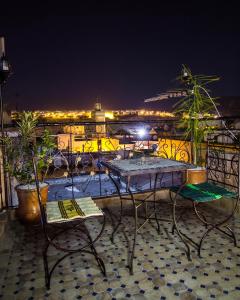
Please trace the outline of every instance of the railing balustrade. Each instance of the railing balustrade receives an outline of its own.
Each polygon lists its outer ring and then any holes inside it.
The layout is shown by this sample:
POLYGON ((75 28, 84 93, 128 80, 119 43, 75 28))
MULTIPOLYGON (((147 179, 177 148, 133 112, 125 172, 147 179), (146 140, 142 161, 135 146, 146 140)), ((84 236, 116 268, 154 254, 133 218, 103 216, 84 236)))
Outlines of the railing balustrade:
MULTIPOLYGON (((177 128, 177 120, 168 120, 160 119, 149 121, 125 121, 97 122, 52 123, 47 123, 38 124, 36 131, 36 141, 40 139, 45 129, 49 130, 56 146, 54 151, 49 154, 52 160, 49 167, 46 180, 48 180, 51 189, 50 200, 58 199, 65 196, 67 197, 67 193, 71 193, 87 195, 91 194, 92 197, 108 197, 115 193, 114 188, 109 185, 108 177, 105 173, 105 169, 101 166, 100 161, 105 160, 136 157, 140 156, 153 155, 187 162, 191 162, 191 142, 185 140, 184 131, 177 128), (59 185, 65 190, 63 194, 59 189, 59 185)), ((7 206, 16 206, 17 204, 10 178, 7 178, 8 186, 7 192, 8 198, 7 206)), ((151 189, 151 178, 142 179, 135 183, 136 192, 151 189)), ((11 135, 15 128, 5 128, 5 134, 11 135)), ((205 155, 205 146, 203 143, 202 148, 202 156, 204 161, 205 155)), ((2 208, 6 205, 1 202, 2 208)), ((17 136, 12 138, 17 140, 17 136)))

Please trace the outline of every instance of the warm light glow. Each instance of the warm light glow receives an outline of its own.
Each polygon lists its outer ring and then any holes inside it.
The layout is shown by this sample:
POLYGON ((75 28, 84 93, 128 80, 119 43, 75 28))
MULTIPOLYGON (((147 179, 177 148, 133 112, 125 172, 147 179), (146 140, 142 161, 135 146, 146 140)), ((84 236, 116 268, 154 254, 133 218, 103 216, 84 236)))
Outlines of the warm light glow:
POLYGON ((74 152, 80 152, 85 153, 103 151, 116 151, 120 149, 119 141, 118 139, 106 138, 100 138, 101 142, 100 144, 98 139, 86 140, 82 139, 82 140, 75 139, 75 135, 73 133, 72 137, 70 133, 66 134, 58 134, 58 149, 61 150, 65 150, 69 147, 74 152))
POLYGON ((114 119, 114 117, 113 112, 105 112, 105 117, 110 119, 114 119))
POLYGON ((157 155, 161 157, 170 158, 170 159, 179 160, 187 162, 189 161, 188 153, 191 153, 191 146, 190 142, 180 140, 162 139, 162 138, 158 140, 158 142, 157 155))
POLYGON ((115 151, 119 149, 119 141, 118 139, 106 138, 101 138, 101 145, 102 151, 115 151))
MULTIPOLYGON (((136 141, 135 144, 120 144, 118 139, 106 138, 102 138, 100 140, 94 139, 92 140, 75 140, 73 135, 71 139, 69 134, 58 134, 58 150, 65 150, 69 147, 73 152, 90 153, 101 151, 113 151, 126 150, 133 151, 135 147, 142 150, 145 149, 153 149, 153 144, 156 149, 155 155, 162 157, 179 160, 187 162, 190 160, 189 155, 191 152, 191 147, 190 142, 179 140, 174 140, 162 138, 157 141, 136 141)), ((121 159, 122 157, 119 153, 115 159, 121 159)), ((78 164, 81 160, 81 157, 78 157, 76 161, 78 164)), ((129 153, 129 159, 133 156, 132 152, 129 153)), ((143 128, 145 132, 146 133, 145 129, 143 128)))
POLYGON ((66 133, 76 134, 80 135, 84 135, 85 131, 85 127, 82 125, 74 126, 70 126, 68 125, 63 127, 63 132, 66 133))
MULTIPOLYGON (((76 121, 82 119, 90 119, 92 116, 93 111, 91 110, 84 110, 62 111, 56 110, 58 111, 34 111, 34 115, 39 117, 44 120, 50 121, 57 120, 64 120, 68 119, 76 121)), ((174 114, 169 112, 162 111, 158 111, 146 110, 142 109, 140 110, 125 110, 105 111, 101 111, 103 116, 112 120, 116 117, 127 116, 133 116, 135 115, 143 117, 155 117, 153 116, 164 118, 169 118, 174 117, 174 114)), ((12 119, 14 120, 18 119, 19 112, 13 111, 11 115, 12 119)))

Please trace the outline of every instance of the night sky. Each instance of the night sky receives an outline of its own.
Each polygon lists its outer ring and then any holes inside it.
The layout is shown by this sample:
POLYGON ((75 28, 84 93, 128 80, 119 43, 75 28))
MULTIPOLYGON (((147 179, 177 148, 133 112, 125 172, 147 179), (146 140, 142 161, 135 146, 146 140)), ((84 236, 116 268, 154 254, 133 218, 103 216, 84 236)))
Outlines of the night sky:
POLYGON ((11 108, 26 109, 91 109, 98 98, 106 109, 154 107, 160 109, 164 109, 164 101, 153 104, 145 104, 143 100, 170 89, 177 87, 175 79, 181 70, 181 64, 187 64, 195 74, 217 75, 221 77, 221 81, 212 87, 212 96, 239 96, 240 68, 240 27, 237 12, 233 6, 219 7, 218 1, 212 1, 213 6, 205 8, 203 3, 201 9, 186 5, 163 5, 157 8, 145 1, 140 1, 137 6, 111 6, 105 5, 76 7, 64 14, 64 10, 54 12, 51 8, 46 15, 44 8, 36 13, 28 11, 18 13, 18 7, 0 18, 0 35, 5 36, 6 54, 12 66, 13 72, 5 87, 4 100, 11 108))

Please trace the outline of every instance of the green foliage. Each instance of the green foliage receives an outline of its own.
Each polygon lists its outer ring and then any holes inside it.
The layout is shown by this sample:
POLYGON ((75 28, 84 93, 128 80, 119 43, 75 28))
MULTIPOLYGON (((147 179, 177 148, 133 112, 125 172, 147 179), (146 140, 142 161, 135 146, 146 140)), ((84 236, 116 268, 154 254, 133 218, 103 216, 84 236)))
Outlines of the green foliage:
POLYGON ((44 130, 43 134, 41 138, 41 142, 38 144, 37 145, 37 153, 38 161, 37 159, 38 165, 38 170, 41 170, 42 177, 44 177, 46 174, 48 170, 49 165, 52 161, 52 156, 51 158, 52 152, 52 151, 55 147, 55 143, 54 143, 53 139, 48 130, 44 130))
POLYGON ((51 156, 51 152, 55 147, 52 137, 50 135, 49 131, 45 130, 39 142, 36 141, 36 132, 35 132, 38 119, 34 115, 32 112, 24 112, 20 115, 20 119, 17 123, 19 136, 15 138, 5 136, 1 138, 5 147, 6 158, 4 166, 9 175, 15 177, 19 183, 24 184, 30 184, 33 180, 34 176, 33 175, 32 152, 33 151, 38 163, 38 169, 41 174, 46 173, 48 168, 49 162, 49 157, 47 160, 47 157, 51 156))
POLYGON ((37 124, 37 117, 34 116, 33 112, 25 111, 20 115, 20 121, 17 122, 18 127, 21 138, 22 138, 22 142, 26 143, 24 144, 29 144, 32 140, 34 138, 35 128, 37 124))
POLYGON ((184 65, 183 66, 182 74, 177 78, 187 91, 187 95, 175 104, 175 113, 181 116, 181 126, 187 129, 185 135, 186 139, 191 139, 193 144, 193 164, 201 164, 200 151, 200 144, 203 140, 206 133, 210 128, 207 123, 206 119, 211 115, 212 111, 216 109, 216 98, 212 98, 209 94, 209 90, 207 88, 208 84, 218 81, 220 78, 215 76, 197 75, 193 75, 190 69, 184 65), (204 118, 206 120, 201 120, 204 118))

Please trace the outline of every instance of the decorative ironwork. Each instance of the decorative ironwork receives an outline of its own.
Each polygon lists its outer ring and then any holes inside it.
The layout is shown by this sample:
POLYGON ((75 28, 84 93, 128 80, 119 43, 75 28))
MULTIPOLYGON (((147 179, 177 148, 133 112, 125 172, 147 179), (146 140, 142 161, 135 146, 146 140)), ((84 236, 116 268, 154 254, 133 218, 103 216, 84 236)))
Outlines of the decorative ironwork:
POLYGON ((38 176, 37 165, 34 155, 32 159, 34 170, 34 175, 37 189, 38 199, 41 215, 41 224, 44 235, 45 241, 45 245, 43 251, 43 259, 45 274, 45 284, 47 289, 50 289, 51 278, 53 273, 55 269, 60 263, 64 259, 69 256, 76 253, 85 253, 90 254, 94 256, 101 271, 104 276, 106 276, 106 272, 104 262, 99 256, 94 246, 95 242, 99 239, 103 232, 105 225, 105 216, 106 215, 102 214, 103 219, 102 226, 97 235, 93 240, 85 223, 88 219, 95 218, 97 216, 88 217, 80 219, 74 220, 69 220, 62 223, 55 223, 49 224, 47 221, 47 217, 44 205, 42 203, 38 176), (48 255, 48 250, 50 246, 52 246, 63 253, 63 256, 56 260, 51 269, 49 268, 48 255), (76 248, 69 248, 69 247, 64 240, 63 236, 60 240, 59 237, 65 234, 68 233, 67 238, 69 238, 71 234, 73 235, 75 240, 78 241, 76 248), (83 244, 80 243, 80 238, 83 242, 83 244))
POLYGON ((208 171, 208 180, 215 182, 229 188, 234 191, 238 193, 239 187, 239 156, 240 144, 236 144, 236 140, 232 136, 227 133, 217 133, 215 134, 211 134, 208 139, 207 167, 208 171))
POLYGON ((240 181, 240 145, 236 141, 235 137, 227 132, 219 132, 215 133, 211 133, 208 137, 207 144, 207 156, 206 161, 208 176, 208 182, 213 183, 213 185, 207 185, 210 187, 205 192, 209 193, 212 189, 212 194, 216 190, 217 197, 214 196, 212 199, 201 202, 194 199, 194 192, 192 195, 188 194, 181 194, 182 189, 185 187, 185 183, 180 187, 177 192, 174 189, 175 195, 174 199, 171 192, 170 196, 173 202, 173 212, 174 222, 172 231, 176 230, 179 236, 186 247, 186 253, 189 260, 191 260, 190 249, 190 244, 194 246, 197 249, 199 257, 201 256, 201 250, 203 242, 211 231, 215 230, 219 231, 229 237, 233 242, 236 247, 237 243, 236 238, 234 233, 228 224, 235 212, 238 206, 240 194, 240 189, 239 185, 240 181), (206 229, 199 241, 197 242, 188 235, 180 230, 179 221, 183 219, 183 215, 186 210, 181 213, 178 218, 176 217, 177 195, 181 195, 187 199, 191 200, 193 209, 196 216, 199 220, 206 228, 206 229), (219 213, 209 216, 203 208, 204 204, 214 199, 216 204, 216 200, 224 196, 233 200, 233 204, 228 214, 227 210, 224 214, 219 213), (224 188, 218 189, 219 186, 224 188))
MULTIPOLYGON (((136 121, 112 122, 99 122, 106 127, 100 127, 96 130, 97 122, 79 122, 82 132, 77 132, 75 127, 79 123, 53 124, 49 124, 39 125, 36 131, 37 139, 41 137, 45 129, 48 129, 56 142, 56 150, 48 156, 51 162, 46 173, 46 178, 66 178, 66 185, 73 177, 73 184, 77 187, 75 188, 88 196, 91 191, 92 183, 99 188, 98 196, 110 196, 109 190, 106 186, 106 176, 104 175, 105 169, 99 166, 99 160, 105 160, 146 156, 152 155, 187 162, 191 162, 191 148, 189 142, 183 140, 181 136, 182 132, 175 131, 176 136, 171 136, 171 132, 170 128, 175 127, 176 120, 163 120, 159 120, 140 122, 136 121), (141 138, 138 134, 138 128, 145 128, 145 136, 141 138), (80 175, 83 185, 78 184, 78 178, 80 175), (169 131, 163 130, 166 123, 168 124, 169 131), (84 187, 82 190, 80 186, 84 187), (153 138, 153 132, 155 137, 153 138)), ((233 169, 236 164, 233 158, 233 169)), ((12 204, 11 200, 9 200, 10 207, 12 204)), ((9 199, 11 199, 11 194, 9 194, 9 199)))
POLYGON ((186 163, 178 162, 171 160, 162 159, 158 157, 142 157, 142 158, 123 160, 114 160, 110 162, 101 162, 109 171, 109 177, 114 185, 119 197, 121 205, 119 220, 113 230, 111 237, 112 243, 114 240, 114 236, 122 222, 122 215, 123 201, 128 200, 132 202, 132 206, 134 210, 134 230, 133 243, 130 251, 129 262, 129 268, 130 274, 133 274, 133 263, 137 234, 144 225, 151 220, 155 220, 157 227, 157 232, 160 233, 160 227, 159 220, 164 221, 171 221, 164 219, 158 219, 156 208, 156 193, 158 184, 160 180, 160 188, 164 174, 169 173, 182 172, 193 166, 186 163), (143 176, 145 174, 150 176, 154 175, 154 183, 149 194, 136 199, 132 189, 132 178, 137 175, 143 176), (145 215, 143 224, 139 224, 139 209, 143 206, 145 215), (153 203, 153 210, 148 213, 148 204, 153 203), (125 183, 125 189, 121 186, 125 183))

